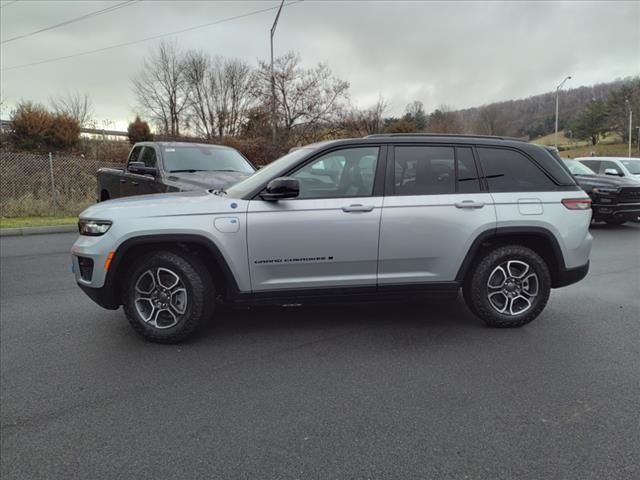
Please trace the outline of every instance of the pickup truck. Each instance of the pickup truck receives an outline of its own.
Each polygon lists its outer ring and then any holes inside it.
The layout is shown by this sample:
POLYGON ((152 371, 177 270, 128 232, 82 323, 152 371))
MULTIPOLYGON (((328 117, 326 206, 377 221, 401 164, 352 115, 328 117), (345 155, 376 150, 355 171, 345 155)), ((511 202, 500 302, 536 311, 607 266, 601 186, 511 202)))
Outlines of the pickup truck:
POLYGON ((206 144, 166 142, 140 142, 135 144, 129 155, 125 168, 100 168, 97 173, 97 202, 128 196, 179 191, 219 189, 228 187, 253 174, 255 169, 251 163, 236 150, 225 146, 206 144))

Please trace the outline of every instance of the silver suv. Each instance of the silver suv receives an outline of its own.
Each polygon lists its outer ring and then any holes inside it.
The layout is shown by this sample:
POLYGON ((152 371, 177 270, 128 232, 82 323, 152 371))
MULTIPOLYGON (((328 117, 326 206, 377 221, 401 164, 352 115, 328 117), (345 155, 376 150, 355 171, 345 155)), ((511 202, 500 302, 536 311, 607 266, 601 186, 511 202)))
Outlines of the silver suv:
POLYGON ((112 310, 122 305, 132 328, 151 341, 171 343, 185 339, 213 314, 216 304, 305 304, 314 302, 359 301, 437 297, 455 298, 460 288, 471 311, 493 327, 523 326, 538 316, 548 301, 551 289, 577 282, 587 274, 592 239, 588 229, 591 217, 590 199, 577 185, 564 164, 543 148, 517 140, 476 136, 388 134, 314 144, 292 151, 229 189, 161 194, 107 201, 86 209, 79 218, 80 235, 72 250, 74 272, 79 285, 97 304, 112 310))

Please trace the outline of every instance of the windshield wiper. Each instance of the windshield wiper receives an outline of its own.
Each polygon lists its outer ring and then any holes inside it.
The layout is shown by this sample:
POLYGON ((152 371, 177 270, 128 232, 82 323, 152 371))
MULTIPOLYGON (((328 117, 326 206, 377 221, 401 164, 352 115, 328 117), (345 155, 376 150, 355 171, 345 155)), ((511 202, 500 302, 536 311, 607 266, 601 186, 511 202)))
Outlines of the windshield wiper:
POLYGON ((191 173, 203 171, 207 171, 209 170, 195 169, 179 169, 177 170, 172 170, 168 172, 171 173, 179 173, 186 172, 191 173))
POLYGON ((215 169, 210 171, 221 172, 229 172, 244 173, 242 172, 237 170, 229 169, 215 169))
POLYGON ((226 190, 224 189, 214 189, 210 190, 211 193, 218 196, 226 196, 227 194, 226 190))

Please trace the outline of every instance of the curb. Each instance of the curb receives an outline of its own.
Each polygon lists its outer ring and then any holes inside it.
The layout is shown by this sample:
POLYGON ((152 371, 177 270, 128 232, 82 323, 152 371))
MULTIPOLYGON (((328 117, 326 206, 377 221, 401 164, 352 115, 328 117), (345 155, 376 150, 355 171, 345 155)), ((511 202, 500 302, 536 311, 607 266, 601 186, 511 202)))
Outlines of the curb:
POLYGON ((0 228, 0 237, 11 236, 18 236, 37 235, 61 233, 77 232, 77 225, 70 225, 48 226, 34 227, 5 228, 0 228))

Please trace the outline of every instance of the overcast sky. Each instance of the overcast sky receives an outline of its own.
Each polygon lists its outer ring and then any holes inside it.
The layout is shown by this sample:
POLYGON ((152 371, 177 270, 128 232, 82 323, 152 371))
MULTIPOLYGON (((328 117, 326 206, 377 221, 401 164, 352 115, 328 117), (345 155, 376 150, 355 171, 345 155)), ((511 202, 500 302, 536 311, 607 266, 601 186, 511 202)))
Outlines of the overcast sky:
MULTIPOLYGON (((495 2, 381 1, 328 2, 308 0, 284 7, 275 39, 276 56, 292 49, 300 53, 305 64, 327 62, 337 76, 350 82, 351 102, 362 106, 373 102, 381 95, 391 104, 389 114, 400 114, 411 100, 422 100, 428 112, 444 103, 456 109, 552 91, 567 74, 573 76, 567 87, 587 85, 640 74, 640 1, 495 2)), ((276 0, 223 2, 143 0, 114 11, 1 45, 1 96, 5 103, 1 118, 6 118, 14 103, 22 99, 47 103, 49 97, 72 90, 89 93, 93 99, 96 120, 112 120, 117 128, 124 128, 137 111, 131 83, 146 52, 161 40, 153 40, 73 58, 22 68, 12 67, 142 39, 278 5, 276 0)), ((269 56, 269 30, 276 11, 270 11, 172 36, 185 48, 198 47, 214 54, 239 57, 253 64, 269 56)), ((69 1, 3 0, 0 4, 2 41, 99 10, 122 1, 69 1)))

